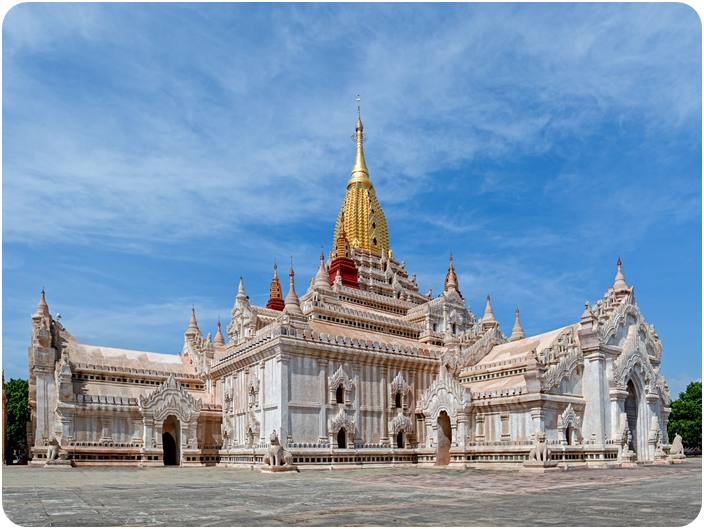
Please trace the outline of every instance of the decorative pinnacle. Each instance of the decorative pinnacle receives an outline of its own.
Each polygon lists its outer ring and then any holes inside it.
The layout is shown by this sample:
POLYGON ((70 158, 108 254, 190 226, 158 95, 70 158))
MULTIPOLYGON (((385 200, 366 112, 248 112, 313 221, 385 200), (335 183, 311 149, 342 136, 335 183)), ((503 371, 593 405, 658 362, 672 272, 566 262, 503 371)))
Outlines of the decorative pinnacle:
POLYGON ((521 325, 519 315, 519 310, 516 306, 516 314, 515 321, 511 336, 510 335, 509 341, 514 341, 519 340, 525 338, 525 334, 521 325))
POLYGON ((363 125, 361 119, 361 110, 358 104, 358 119, 356 125, 355 132, 356 152, 355 161, 351 173, 351 177, 348 183, 348 188, 355 183, 360 184, 367 188, 371 188, 372 186, 369 176, 364 156, 363 145, 364 140, 363 125))
POLYGON ((495 318, 492 309, 489 295, 487 295, 486 302, 487 300, 484 316, 482 320, 482 324, 484 328, 494 327, 498 327, 498 322, 495 318))
POLYGON ((624 292, 628 291, 628 287, 625 281, 625 278, 622 272, 621 267, 621 260, 619 254, 617 262, 617 272, 614 283, 614 289, 617 293, 624 292))

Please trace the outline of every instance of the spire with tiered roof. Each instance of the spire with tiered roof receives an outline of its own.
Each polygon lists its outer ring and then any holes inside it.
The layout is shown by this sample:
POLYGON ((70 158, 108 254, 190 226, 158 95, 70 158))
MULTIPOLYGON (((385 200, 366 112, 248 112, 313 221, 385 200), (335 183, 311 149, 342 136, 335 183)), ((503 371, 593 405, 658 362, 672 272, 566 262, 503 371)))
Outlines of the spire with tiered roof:
POLYGON ((300 305, 300 301, 295 291, 294 282, 294 272, 291 264, 289 275, 290 289, 285 300, 285 305, 284 312, 290 314, 294 315, 303 316, 303 314, 300 305))
POLYGON ((267 308, 279 311, 283 311, 285 306, 283 299, 281 285, 280 285, 277 273, 277 266, 274 262, 274 273, 270 287, 270 298, 266 304, 266 308, 267 308))
POLYGON ((200 333, 196 319, 194 306, 192 306, 192 310, 191 317, 188 328, 184 334, 187 336, 194 336, 200 333))
POLYGON ((358 118, 355 130, 356 152, 355 159, 343 204, 335 226, 333 245, 336 249, 340 233, 344 229, 348 241, 352 241, 352 246, 365 250, 371 250, 379 254, 387 252, 390 248, 388 230, 386 219, 376 196, 374 188, 370 179, 364 156, 363 144, 364 140, 363 125, 361 119, 361 112, 358 104, 358 118))
POLYGON ((495 319, 492 308, 489 295, 487 295, 486 301, 486 306, 484 315, 482 319, 482 326, 485 330, 494 327, 498 327, 499 324, 497 320, 495 319))
POLYGON ((614 291, 618 294, 622 293, 626 293, 630 290, 625 281, 625 278, 622 272, 621 265, 620 254, 617 261, 617 273, 615 277, 614 284, 614 291))
POLYGON ((526 338, 525 337, 525 334, 521 325, 519 315, 519 310, 516 306, 515 317, 515 321, 511 336, 510 335, 509 341, 514 341, 526 338))
POLYGON ((44 289, 42 289, 41 294, 41 299, 37 306, 36 313, 36 314, 40 314, 44 316, 48 316, 50 314, 49 311, 48 305, 45 299, 45 293, 44 289))
POLYGON ((341 215, 340 230, 336 241, 333 257, 328 271, 329 285, 334 284, 335 278, 339 273, 343 285, 353 288, 359 289, 357 265, 354 260, 350 258, 350 247, 349 242, 346 236, 344 206, 341 215))
POLYGON ((325 267, 324 257, 324 253, 321 252, 320 259, 320 264, 317 272, 315 276, 313 285, 316 290, 323 291, 330 291, 330 278, 328 273, 325 267))
POLYGON ((218 318, 217 331, 216 335, 214 339, 214 344, 217 345, 225 345, 225 340, 223 335, 221 331, 221 324, 219 316, 218 318))

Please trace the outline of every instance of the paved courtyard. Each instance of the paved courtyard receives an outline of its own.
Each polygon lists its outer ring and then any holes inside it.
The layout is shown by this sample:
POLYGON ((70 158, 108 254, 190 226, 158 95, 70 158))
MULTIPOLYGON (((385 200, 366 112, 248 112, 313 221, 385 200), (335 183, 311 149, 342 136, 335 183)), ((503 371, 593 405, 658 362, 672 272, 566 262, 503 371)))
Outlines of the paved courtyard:
POLYGON ((576 470, 546 474, 530 474, 512 471, 425 469, 411 468, 311 471, 294 474, 270 474, 227 468, 78 468, 58 469, 7 467, 2 468, 2 505, 6 516, 18 526, 334 526, 345 525, 382 526, 683 526, 698 517, 702 502, 702 459, 689 459, 686 464, 609 470, 576 470))

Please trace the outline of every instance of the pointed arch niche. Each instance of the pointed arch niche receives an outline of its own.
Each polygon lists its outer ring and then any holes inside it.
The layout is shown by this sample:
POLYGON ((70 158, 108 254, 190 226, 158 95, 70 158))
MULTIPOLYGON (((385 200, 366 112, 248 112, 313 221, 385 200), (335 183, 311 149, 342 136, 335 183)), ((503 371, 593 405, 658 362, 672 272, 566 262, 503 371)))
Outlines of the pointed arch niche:
POLYGON ((146 396, 139 396, 139 408, 144 422, 144 445, 148 460, 164 460, 164 447, 163 442, 165 433, 172 437, 175 444, 175 453, 168 455, 171 462, 175 461, 180 465, 183 461, 183 448, 197 448, 197 424, 202 406, 202 399, 196 399, 170 375, 167 381, 154 391, 146 396))

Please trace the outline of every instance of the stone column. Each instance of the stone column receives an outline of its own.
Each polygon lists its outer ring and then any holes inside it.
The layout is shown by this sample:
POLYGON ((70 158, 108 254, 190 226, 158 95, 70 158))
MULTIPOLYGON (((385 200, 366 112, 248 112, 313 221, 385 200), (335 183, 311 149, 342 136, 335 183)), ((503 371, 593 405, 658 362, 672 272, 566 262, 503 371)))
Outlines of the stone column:
POLYGON ((483 413, 478 413, 476 417, 476 442, 485 442, 485 418, 483 413))
POLYGON ((101 435, 100 442, 112 442, 111 432, 112 422, 112 417, 100 417, 99 421, 101 429, 101 435))
POLYGON ((605 438, 605 412, 603 404, 603 398, 605 390, 605 354, 598 350, 585 355, 584 360, 584 371, 582 384, 584 396, 586 402, 583 421, 583 437, 589 437, 594 435, 596 440, 597 445, 603 445, 605 438))
POLYGON ((352 366, 353 370, 355 399, 354 402, 354 421, 355 425, 354 440, 353 442, 355 446, 360 446, 364 444, 364 438, 362 428, 361 411, 360 413, 362 387, 361 366, 360 362, 354 362, 352 366))
MULTIPOLYGON (((611 431, 610 436, 613 441, 622 433, 619 431, 621 414, 625 412, 625 399, 627 398, 628 392, 621 389, 614 388, 609 391, 610 405, 610 419, 611 431)), ((586 436, 583 432, 583 437, 587 437, 586 436)))
POLYGON ((268 439, 265 412, 265 403, 266 391, 264 375, 265 377, 265 362, 261 361, 259 365, 259 398, 260 420, 260 437, 261 443, 266 444, 268 439))
POLYGON ((531 408, 531 416, 533 423, 533 432, 535 435, 535 439, 537 442, 537 432, 545 432, 545 422, 544 424, 545 416, 544 411, 541 407, 531 408))
POLYGON ((276 356, 276 361, 278 365, 280 376, 280 430, 279 438, 282 445, 286 446, 292 433, 291 424, 291 419, 289 415, 290 376, 290 359, 288 354, 281 353, 276 356))
POLYGON ((327 429, 327 391, 326 384, 328 360, 324 358, 318 358, 317 362, 319 369, 319 402, 320 406, 319 419, 319 428, 318 443, 325 444, 328 442, 327 429))
POLYGON ((380 377, 379 385, 380 383, 381 405, 382 410, 381 423, 381 436, 380 443, 383 445, 389 445, 388 428, 388 389, 387 382, 388 370, 386 366, 379 366, 378 372, 380 377))

